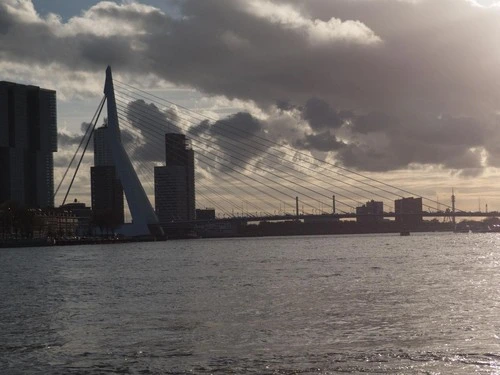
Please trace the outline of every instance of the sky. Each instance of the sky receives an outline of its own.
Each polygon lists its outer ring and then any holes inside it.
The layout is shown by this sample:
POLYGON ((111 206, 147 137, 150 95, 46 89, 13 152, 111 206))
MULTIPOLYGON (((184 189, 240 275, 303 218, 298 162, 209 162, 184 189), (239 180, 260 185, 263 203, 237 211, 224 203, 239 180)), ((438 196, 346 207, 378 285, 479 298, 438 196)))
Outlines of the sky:
MULTIPOLYGON (((32 84, 58 90, 58 130, 67 137, 56 157, 56 165, 61 166, 67 161, 71 137, 80 135, 82 123, 90 120, 101 98, 105 67, 110 64, 120 80, 162 95, 172 101, 229 123, 253 124, 277 141, 301 151, 430 197, 438 197, 446 203, 454 187, 460 208, 477 209, 479 200, 493 210, 500 210, 500 195, 497 188, 500 178, 500 6, 494 1, 436 0, 165 0, 133 1, 1 0, 0 5, 0 79, 32 84)), ((206 124, 195 124, 197 131, 207 131, 206 124)))

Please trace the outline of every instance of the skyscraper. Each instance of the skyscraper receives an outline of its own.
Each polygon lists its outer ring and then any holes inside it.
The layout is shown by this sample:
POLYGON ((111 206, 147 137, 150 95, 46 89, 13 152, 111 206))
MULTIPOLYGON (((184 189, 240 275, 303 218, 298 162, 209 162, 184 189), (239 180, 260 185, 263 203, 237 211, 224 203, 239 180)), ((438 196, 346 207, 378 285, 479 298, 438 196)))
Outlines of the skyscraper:
POLYGON ((114 166, 114 164, 110 148, 106 141, 106 135, 108 131, 107 124, 104 125, 96 129, 93 134, 94 158, 94 166, 114 166))
POLYGON ((57 115, 56 92, 38 87, 24 85, 2 81, 0 85, 0 203, 11 200, 27 207, 34 207, 45 208, 54 206, 53 152, 57 152, 57 115))
POLYGON ((154 171, 155 185, 155 210, 161 225, 173 221, 186 221, 195 219, 195 190, 194 167, 194 152, 191 147, 190 143, 183 134, 167 133, 165 136, 165 166, 159 167, 155 167, 154 171))
POLYGON ((108 129, 106 125, 94 130, 93 138, 94 150, 94 165, 91 169, 91 192, 92 208, 96 217, 107 221, 111 224, 117 226, 124 223, 124 199, 123 189, 120 181, 116 174, 116 170, 109 147, 106 142, 106 133, 108 129))
POLYGON ((421 224, 423 220, 422 213, 423 212, 422 207, 423 207, 422 198, 408 197, 410 198, 402 198, 395 201, 395 219, 397 223, 399 223, 407 228, 412 228, 416 227, 421 224))

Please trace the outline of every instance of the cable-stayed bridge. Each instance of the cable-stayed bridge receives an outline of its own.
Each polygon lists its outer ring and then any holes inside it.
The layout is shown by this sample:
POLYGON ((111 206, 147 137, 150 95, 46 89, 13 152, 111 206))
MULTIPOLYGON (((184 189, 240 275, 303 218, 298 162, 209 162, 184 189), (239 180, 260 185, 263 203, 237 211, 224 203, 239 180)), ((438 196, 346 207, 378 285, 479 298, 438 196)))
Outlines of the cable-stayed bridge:
MULTIPOLYGON (((65 178, 73 164, 78 164, 65 196, 65 201, 105 104, 107 104, 107 126, 111 129, 108 141, 123 186, 132 218, 138 232, 147 230, 154 233, 159 222, 154 212, 154 167, 163 163, 165 159, 165 133, 183 133, 190 141, 194 152, 196 176, 196 208, 212 207, 216 210, 219 219, 247 221, 301 219, 330 216, 339 219, 351 219, 363 216, 357 208, 371 201, 382 202, 384 208, 381 215, 387 218, 396 217, 395 201, 407 197, 422 198, 422 212, 404 214, 426 217, 448 217, 454 221, 456 217, 494 216, 498 213, 466 212, 457 209, 453 202, 448 205, 338 165, 327 160, 321 160, 304 151, 278 140, 274 140, 257 119, 245 114, 237 114, 222 120, 217 119, 176 104, 161 97, 112 78, 111 70, 108 66, 104 95, 84 136, 64 175, 65 178)), ((172 218, 178 222, 187 222, 182 218, 172 218)), ((62 180, 56 191, 62 186, 62 180)))

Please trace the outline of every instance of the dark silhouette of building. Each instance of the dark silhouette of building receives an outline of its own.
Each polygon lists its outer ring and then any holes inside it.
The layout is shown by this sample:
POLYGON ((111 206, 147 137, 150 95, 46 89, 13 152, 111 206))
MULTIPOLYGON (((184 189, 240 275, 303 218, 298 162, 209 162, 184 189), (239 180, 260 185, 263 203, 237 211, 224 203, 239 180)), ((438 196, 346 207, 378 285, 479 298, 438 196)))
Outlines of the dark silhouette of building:
POLYGON ((359 223, 370 224, 382 222, 384 218, 383 215, 383 202, 379 202, 372 200, 364 205, 356 208, 356 214, 358 215, 355 220, 359 223))
POLYGON ((409 229, 417 226, 421 224, 423 219, 422 216, 422 198, 417 198, 412 197, 408 198, 404 198, 395 200, 395 216, 396 222, 409 229))
POLYGON ((15 201, 24 206, 34 208, 45 208, 54 206, 53 153, 57 151, 57 115, 56 92, 38 87, 24 85, 2 81, 0 85, 0 203, 7 201, 15 201))
POLYGON ((91 200, 92 208, 96 221, 111 226, 116 227, 124 223, 124 197, 122 185, 116 173, 116 169, 111 156, 111 152, 107 146, 106 137, 107 127, 103 126, 95 130, 93 135, 94 147, 94 165, 91 169, 91 200))
POLYGON ((196 220, 215 220, 216 216, 215 211, 215 209, 211 208, 207 208, 203 209, 196 209, 196 220))
POLYGON ((165 134, 165 166, 154 167, 155 189, 155 210, 159 220, 160 224, 176 221, 188 221, 195 220, 195 190, 194 167, 194 153, 190 143, 183 134, 171 133, 165 134))
POLYGON ((75 216, 77 220, 77 225, 75 234, 79 236, 86 236, 91 234, 91 230, 92 212, 91 208, 86 206, 86 204, 82 202, 78 202, 75 198, 74 201, 70 203, 60 206, 60 209, 71 212, 75 216))
POLYGON ((96 167, 91 167, 91 184, 92 206, 94 215, 106 220, 114 226, 118 226, 124 223, 124 210, 123 191, 121 183, 116 174, 115 166, 98 166, 96 167))

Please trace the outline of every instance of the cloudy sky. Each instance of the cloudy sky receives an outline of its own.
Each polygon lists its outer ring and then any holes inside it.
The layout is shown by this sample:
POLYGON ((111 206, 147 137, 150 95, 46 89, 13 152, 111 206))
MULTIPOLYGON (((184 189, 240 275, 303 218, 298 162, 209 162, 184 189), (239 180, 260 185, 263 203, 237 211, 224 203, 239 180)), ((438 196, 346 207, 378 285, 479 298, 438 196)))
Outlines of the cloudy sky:
MULTIPOLYGON (((453 186, 463 209, 477 209, 479 200, 500 211, 500 195, 496 192, 500 179, 500 6, 491 0, 210 0, 78 1, 56 0, 1 0, 0 5, 0 79, 33 84, 58 90, 59 131, 69 136, 80 133, 81 123, 90 120, 101 97, 105 67, 110 64, 119 80, 151 91, 221 122, 193 124, 192 132, 208 132, 231 121, 244 124, 298 150, 428 196, 447 201, 453 186)), ((68 156, 60 153, 60 165, 68 156)))

